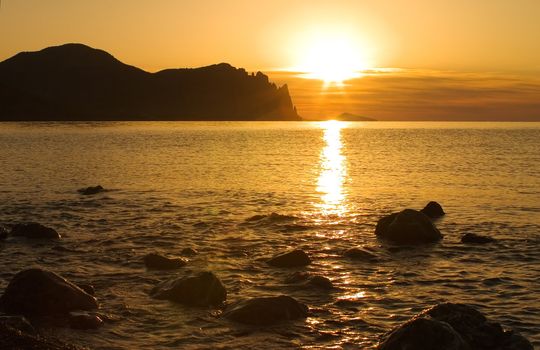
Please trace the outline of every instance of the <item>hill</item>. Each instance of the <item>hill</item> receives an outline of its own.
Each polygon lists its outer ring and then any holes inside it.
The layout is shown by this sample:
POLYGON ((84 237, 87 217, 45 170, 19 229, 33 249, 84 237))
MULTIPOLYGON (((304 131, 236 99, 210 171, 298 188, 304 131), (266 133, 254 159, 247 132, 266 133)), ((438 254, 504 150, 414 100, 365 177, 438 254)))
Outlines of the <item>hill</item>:
POLYGON ((269 81, 268 77, 260 72, 252 74, 224 63, 193 69, 168 69, 153 74, 121 62, 108 53, 82 44, 66 44, 33 52, 22 52, 0 63, 0 121, 39 121, 142 120, 301 120, 292 103, 287 86, 278 87, 269 81))

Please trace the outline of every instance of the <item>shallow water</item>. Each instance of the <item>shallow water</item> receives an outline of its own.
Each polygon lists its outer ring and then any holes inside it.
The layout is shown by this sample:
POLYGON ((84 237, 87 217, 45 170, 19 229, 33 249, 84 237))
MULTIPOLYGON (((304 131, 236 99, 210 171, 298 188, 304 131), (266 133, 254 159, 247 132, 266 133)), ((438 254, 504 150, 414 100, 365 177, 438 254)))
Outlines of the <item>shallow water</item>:
POLYGON ((18 270, 37 265, 49 268, 74 281, 93 283, 103 311, 113 319, 98 331, 49 330, 64 338, 96 349, 175 348, 373 348, 381 334, 426 307, 444 300, 472 304, 492 319, 521 332, 540 348, 540 123, 353 123, 335 122, 313 123, 208 123, 0 123, 0 224, 34 220, 55 228, 64 236, 60 242, 32 242, 14 238, 0 244, 0 290, 18 270), (187 307, 149 298, 148 292, 158 281, 199 269, 212 269, 228 288, 228 302, 250 297, 289 294, 311 306, 309 318, 260 330, 220 319, 218 309, 187 307), (440 202, 448 214, 436 223, 445 236, 441 243, 413 249, 396 249, 377 240, 373 234, 375 222, 382 215, 408 207, 421 209, 430 199, 440 202), (146 271, 140 258, 149 251, 178 256, 185 246, 199 250, 186 267, 175 272, 146 271), (263 262, 268 256, 293 247, 303 248, 315 262, 306 269, 272 269, 263 262), (331 293, 284 283, 287 275, 302 270, 329 277, 337 288, 331 293), (380 258, 377 263, 354 262, 341 256, 343 249, 361 245, 372 249, 380 258), (460 236, 467 231, 498 238, 497 244, 474 246, 460 244, 460 236), (76 189, 98 183, 111 191, 93 196, 80 196, 76 189), (256 214, 270 216, 258 221, 245 221, 256 214))

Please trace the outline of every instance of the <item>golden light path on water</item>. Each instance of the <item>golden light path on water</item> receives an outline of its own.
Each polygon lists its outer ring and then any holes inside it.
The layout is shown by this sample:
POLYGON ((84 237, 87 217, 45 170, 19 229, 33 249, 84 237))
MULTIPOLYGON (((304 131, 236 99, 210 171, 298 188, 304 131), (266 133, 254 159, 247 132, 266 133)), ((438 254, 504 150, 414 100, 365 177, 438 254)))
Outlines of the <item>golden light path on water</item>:
POLYGON ((343 144, 341 136, 341 130, 346 126, 346 122, 332 120, 319 123, 323 129, 323 138, 325 145, 321 151, 320 162, 320 172, 316 189, 321 195, 321 202, 317 205, 323 215, 336 216, 342 216, 347 212, 346 197, 346 193, 344 190, 344 186, 347 176, 346 159, 342 152, 343 144))

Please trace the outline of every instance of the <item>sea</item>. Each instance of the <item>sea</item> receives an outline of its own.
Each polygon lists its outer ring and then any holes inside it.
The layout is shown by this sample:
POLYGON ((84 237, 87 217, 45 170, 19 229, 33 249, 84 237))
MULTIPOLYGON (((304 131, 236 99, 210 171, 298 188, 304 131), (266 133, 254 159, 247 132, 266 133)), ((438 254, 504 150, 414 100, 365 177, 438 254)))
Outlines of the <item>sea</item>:
POLYGON ((0 123, 0 224, 34 221, 56 229, 63 237, 57 241, 35 241, 12 237, 0 242, 0 293, 17 271, 36 266, 49 269, 76 283, 92 283, 107 323, 97 330, 43 329, 45 333, 93 349, 259 349, 288 348, 373 349, 382 335, 427 307, 446 301, 470 304, 489 318, 521 333, 540 349, 540 123, 442 122, 323 122, 180 122, 0 123), (228 289, 227 303, 254 297, 289 295, 310 306, 308 318, 264 327, 252 327, 225 320, 219 307, 191 307, 151 298, 148 293, 157 283, 201 270, 212 270, 228 289), (379 217, 407 208, 420 209, 430 201, 440 202, 447 214, 434 223, 445 237, 439 243, 413 247, 397 247, 377 239, 373 231, 379 217), (151 251, 173 257, 188 247, 198 250, 185 267, 174 271, 146 270, 141 258, 151 251), (270 256, 293 249, 304 249, 314 261, 308 267, 292 269, 274 268, 265 263, 270 256), (326 290, 287 281, 291 274, 300 271, 330 278, 335 288, 326 290), (375 261, 353 261, 342 254, 350 247, 369 249, 379 258, 375 261), (463 244, 460 239, 465 232, 495 237, 496 243, 480 245, 463 244), (77 189, 100 184, 108 191, 87 197, 78 193, 77 189))

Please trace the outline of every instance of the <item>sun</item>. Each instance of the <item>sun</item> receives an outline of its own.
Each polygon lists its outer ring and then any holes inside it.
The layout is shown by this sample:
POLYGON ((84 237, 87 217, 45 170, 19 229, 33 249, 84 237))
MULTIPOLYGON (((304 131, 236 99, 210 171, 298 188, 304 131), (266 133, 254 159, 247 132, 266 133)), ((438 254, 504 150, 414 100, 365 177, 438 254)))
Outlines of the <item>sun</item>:
POLYGON ((323 36, 312 39, 301 52, 297 69, 303 72, 302 77, 321 80, 328 84, 334 83, 338 85, 343 84, 344 81, 361 76, 361 71, 369 68, 369 63, 362 51, 354 41, 347 37, 341 36, 323 36))

